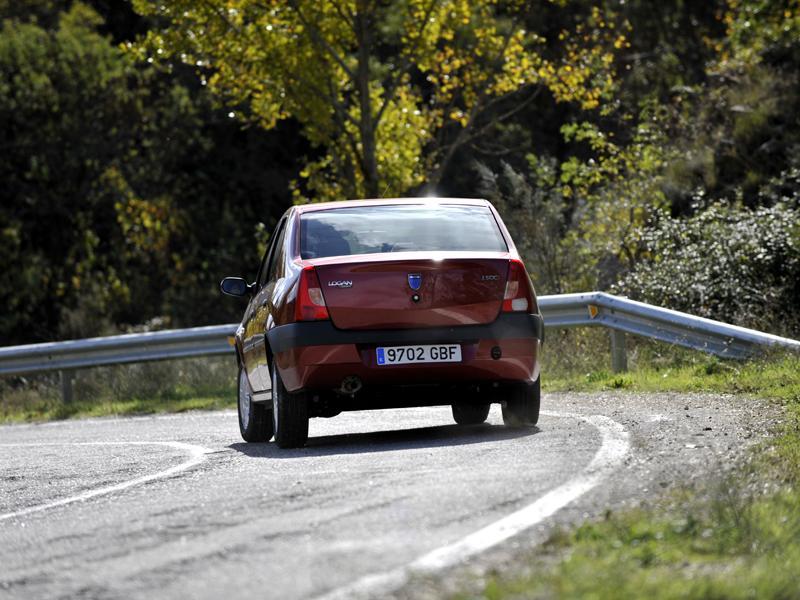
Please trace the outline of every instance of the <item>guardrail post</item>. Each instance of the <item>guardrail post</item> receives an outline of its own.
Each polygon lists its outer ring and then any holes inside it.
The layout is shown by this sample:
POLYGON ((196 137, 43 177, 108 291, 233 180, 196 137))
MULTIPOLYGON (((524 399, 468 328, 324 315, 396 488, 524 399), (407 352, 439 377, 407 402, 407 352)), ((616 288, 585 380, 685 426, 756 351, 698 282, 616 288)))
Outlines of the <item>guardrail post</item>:
POLYGON ((612 371, 615 373, 623 372, 627 370, 627 362, 626 341, 624 332, 612 329, 610 333, 611 343, 612 371))
POLYGON ((73 387, 72 385, 75 375, 73 370, 60 370, 59 375, 62 399, 63 403, 68 404, 73 401, 73 387))

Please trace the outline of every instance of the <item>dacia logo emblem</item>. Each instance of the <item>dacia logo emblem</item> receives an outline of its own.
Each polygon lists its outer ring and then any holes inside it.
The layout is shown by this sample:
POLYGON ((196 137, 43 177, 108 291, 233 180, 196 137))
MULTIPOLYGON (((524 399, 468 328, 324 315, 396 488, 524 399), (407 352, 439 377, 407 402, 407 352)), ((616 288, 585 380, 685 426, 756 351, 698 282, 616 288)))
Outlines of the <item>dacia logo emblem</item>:
POLYGON ((422 274, 408 274, 408 283, 412 290, 416 291, 420 289, 422 281, 422 274))

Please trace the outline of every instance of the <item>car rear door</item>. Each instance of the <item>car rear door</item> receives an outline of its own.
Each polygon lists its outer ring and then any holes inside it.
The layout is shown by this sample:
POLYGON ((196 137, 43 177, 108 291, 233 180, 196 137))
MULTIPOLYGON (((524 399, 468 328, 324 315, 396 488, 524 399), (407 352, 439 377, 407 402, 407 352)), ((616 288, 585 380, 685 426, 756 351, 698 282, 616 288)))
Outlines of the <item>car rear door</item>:
POLYGON ((267 360, 266 347, 266 327, 271 309, 271 303, 275 282, 275 276, 279 263, 284 259, 283 244, 285 237, 287 218, 283 217, 277 226, 271 238, 271 242, 266 254, 259 273, 258 290, 251 302, 248 311, 243 342, 245 364, 251 384, 254 390, 263 391, 271 388, 271 382, 267 360))

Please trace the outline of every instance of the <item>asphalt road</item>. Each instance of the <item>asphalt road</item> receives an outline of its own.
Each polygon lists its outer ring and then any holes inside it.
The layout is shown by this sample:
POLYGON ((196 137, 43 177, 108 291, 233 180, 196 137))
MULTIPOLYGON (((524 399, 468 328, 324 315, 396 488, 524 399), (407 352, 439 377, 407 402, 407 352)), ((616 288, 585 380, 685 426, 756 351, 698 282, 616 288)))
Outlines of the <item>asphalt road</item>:
POLYGON ((573 523, 602 513, 606 508, 635 504, 691 478, 703 478, 729 466, 748 444, 761 438, 773 413, 763 402, 716 396, 555 394, 546 396, 539 427, 513 430, 502 427, 498 407, 493 407, 488 425, 469 427, 452 426, 449 408, 412 409, 344 414, 332 419, 312 419, 308 448, 283 452, 271 444, 242 444, 234 411, 121 419, 101 419, 0 427, 0 598, 218 598, 231 594, 273 598, 413 596, 415 578, 445 576, 461 564, 502 564, 521 549, 535 546, 558 523, 573 523))

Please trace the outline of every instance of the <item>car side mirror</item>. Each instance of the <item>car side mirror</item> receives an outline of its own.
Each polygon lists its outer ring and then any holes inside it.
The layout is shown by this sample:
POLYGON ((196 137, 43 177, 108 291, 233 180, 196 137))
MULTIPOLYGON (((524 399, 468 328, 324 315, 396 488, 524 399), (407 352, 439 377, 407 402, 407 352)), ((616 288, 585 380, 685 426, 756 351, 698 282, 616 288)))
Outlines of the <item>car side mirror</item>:
POLYGON ((221 292, 227 295, 238 297, 243 297, 250 294, 255 286, 247 283, 245 279, 238 277, 226 277, 221 281, 220 286, 221 292))

